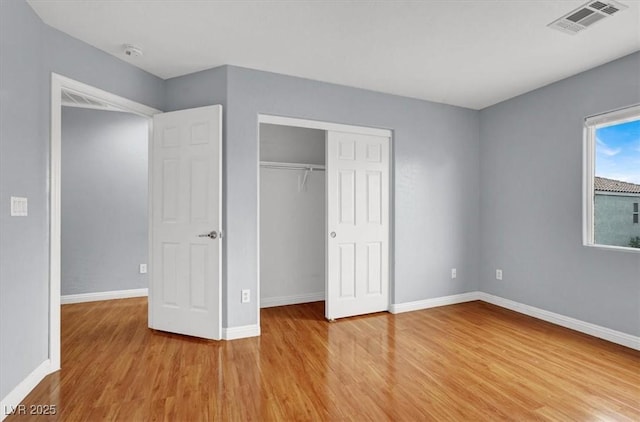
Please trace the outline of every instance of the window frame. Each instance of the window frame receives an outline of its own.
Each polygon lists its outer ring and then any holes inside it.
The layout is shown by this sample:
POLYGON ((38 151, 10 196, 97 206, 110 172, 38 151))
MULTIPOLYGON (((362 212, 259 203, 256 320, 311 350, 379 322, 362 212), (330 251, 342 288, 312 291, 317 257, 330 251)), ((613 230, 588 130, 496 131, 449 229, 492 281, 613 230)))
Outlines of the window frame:
POLYGON ((583 175, 582 179, 583 185, 583 246, 612 250, 640 253, 640 249, 636 248, 620 246, 599 244, 595 243, 594 214, 594 204, 595 198, 594 185, 596 156, 596 138, 595 134, 596 130, 600 128, 624 123, 640 119, 640 104, 634 105, 586 117, 584 120, 583 133, 583 175))

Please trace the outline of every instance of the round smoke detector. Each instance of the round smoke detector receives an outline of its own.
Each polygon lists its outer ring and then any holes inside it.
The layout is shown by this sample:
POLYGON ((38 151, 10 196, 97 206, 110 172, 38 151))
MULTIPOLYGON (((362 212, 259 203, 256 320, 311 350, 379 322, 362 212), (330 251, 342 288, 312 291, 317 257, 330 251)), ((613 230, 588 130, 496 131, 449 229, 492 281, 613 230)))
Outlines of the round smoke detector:
POLYGON ((124 44, 124 51, 125 55, 132 57, 139 57, 143 55, 143 53, 142 49, 138 47, 131 44, 124 44))

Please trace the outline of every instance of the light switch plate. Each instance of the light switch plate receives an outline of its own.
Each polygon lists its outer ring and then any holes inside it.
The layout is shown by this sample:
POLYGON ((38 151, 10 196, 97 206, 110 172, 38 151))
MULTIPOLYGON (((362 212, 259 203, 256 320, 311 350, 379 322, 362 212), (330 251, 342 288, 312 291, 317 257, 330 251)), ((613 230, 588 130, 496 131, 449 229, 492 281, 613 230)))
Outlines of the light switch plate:
POLYGON ((28 216, 28 201, 26 197, 15 197, 11 196, 11 211, 10 216, 28 216))

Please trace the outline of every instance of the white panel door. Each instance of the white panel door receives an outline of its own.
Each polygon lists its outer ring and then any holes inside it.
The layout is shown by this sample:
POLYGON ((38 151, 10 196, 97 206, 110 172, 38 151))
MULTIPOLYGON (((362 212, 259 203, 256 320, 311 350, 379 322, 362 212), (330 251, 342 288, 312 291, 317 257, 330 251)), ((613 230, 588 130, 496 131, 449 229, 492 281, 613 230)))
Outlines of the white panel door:
POLYGON ((150 165, 151 169, 150 191, 151 197, 151 260, 149 294, 149 326, 153 329, 211 339, 221 339, 221 333, 221 181, 222 107, 218 105, 154 115, 150 165))
POLYGON ((388 310, 389 302, 389 154, 390 142, 389 137, 329 131, 327 137, 327 298, 325 310, 326 318, 333 319, 388 310))

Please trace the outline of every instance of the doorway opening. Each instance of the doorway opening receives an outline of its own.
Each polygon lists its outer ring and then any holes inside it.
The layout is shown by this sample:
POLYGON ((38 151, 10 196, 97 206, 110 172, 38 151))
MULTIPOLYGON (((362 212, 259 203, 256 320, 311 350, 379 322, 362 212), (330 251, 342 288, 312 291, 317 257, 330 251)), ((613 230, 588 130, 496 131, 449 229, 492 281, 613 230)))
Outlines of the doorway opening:
POLYGON ((77 303, 148 295, 147 264, 148 254, 148 165, 149 119, 63 90, 62 95, 61 208, 61 304, 77 303))
POLYGON ((260 304, 262 308, 321 301, 325 300, 325 190, 325 158, 326 130, 262 123, 259 128, 260 148, 260 236, 260 304))
MULTIPOLYGON (((62 214, 61 198, 62 162, 62 127, 63 101, 68 105, 73 102, 86 108, 99 108, 105 110, 119 110, 145 118, 148 122, 148 132, 147 139, 150 139, 152 116, 161 111, 57 74, 52 73, 51 84, 50 190, 50 231, 49 330, 49 350, 50 372, 60 370, 61 360, 60 346, 61 342, 60 317, 61 295, 61 236, 62 214)), ((88 237, 92 233, 83 233, 88 237)))

